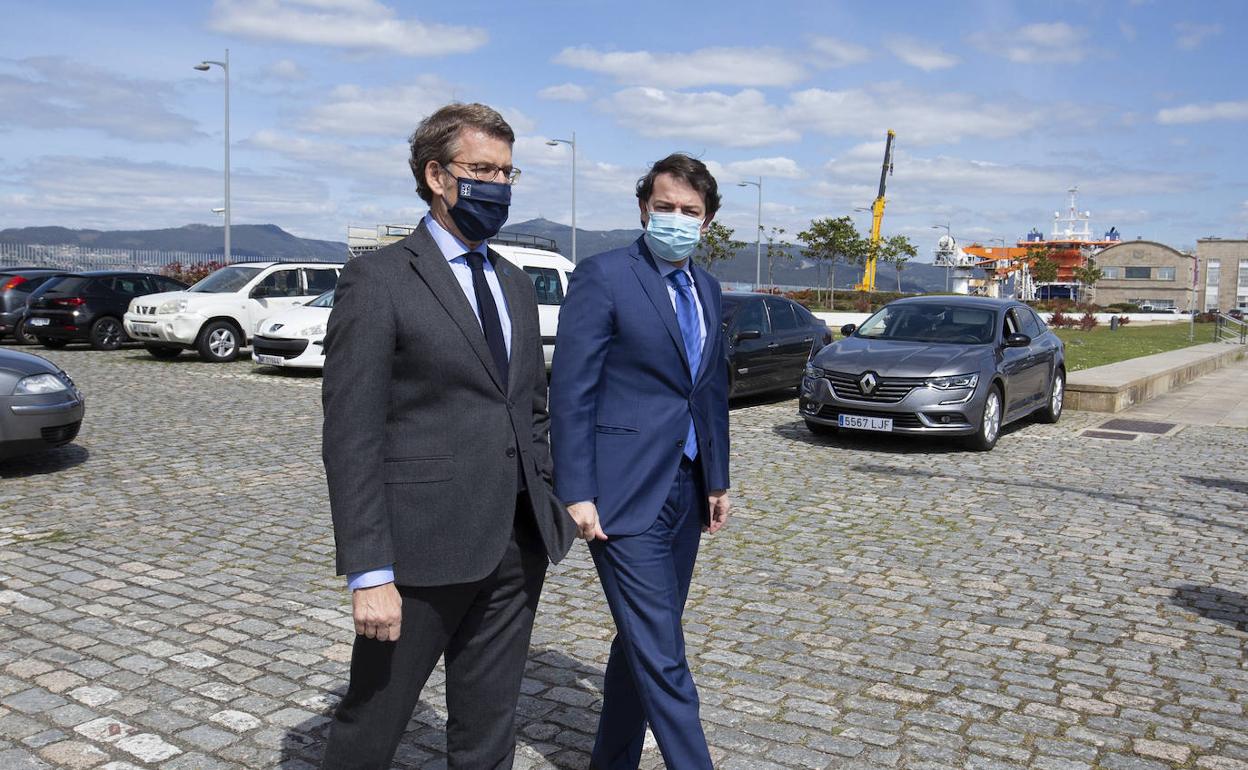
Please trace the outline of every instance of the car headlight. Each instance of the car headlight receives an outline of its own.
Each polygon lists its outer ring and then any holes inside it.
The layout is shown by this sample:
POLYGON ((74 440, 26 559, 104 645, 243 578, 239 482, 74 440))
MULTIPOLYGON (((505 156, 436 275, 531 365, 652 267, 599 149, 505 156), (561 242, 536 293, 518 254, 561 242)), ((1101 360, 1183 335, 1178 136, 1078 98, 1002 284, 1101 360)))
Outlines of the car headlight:
POLYGON ((299 336, 303 337, 318 336, 326 334, 326 323, 322 323, 300 329, 299 336))
POLYGON ((966 374, 931 378, 927 379, 925 383, 927 387, 942 390, 946 390, 968 388, 973 388, 977 386, 978 380, 978 373, 974 374, 966 374))
POLYGON ((18 382, 12 395, 37 395, 55 393, 67 390, 68 386, 62 379, 53 374, 45 373, 25 377, 18 382))
POLYGON ((185 299, 171 300, 163 302, 157 307, 157 314, 172 314, 185 312, 188 306, 188 301, 185 299))
POLYGON ((822 379, 825 375, 824 369, 808 364, 805 369, 804 376, 809 379, 822 379))

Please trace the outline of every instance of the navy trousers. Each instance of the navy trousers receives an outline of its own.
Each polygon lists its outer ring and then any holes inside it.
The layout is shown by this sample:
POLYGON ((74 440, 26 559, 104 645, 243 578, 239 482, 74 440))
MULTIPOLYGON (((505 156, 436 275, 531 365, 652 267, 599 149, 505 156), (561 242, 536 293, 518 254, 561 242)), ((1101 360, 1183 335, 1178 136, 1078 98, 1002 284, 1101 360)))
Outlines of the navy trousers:
POLYGON ((638 770, 647 722, 668 768, 679 770, 713 770, 700 719, 698 694, 687 664, 681 621, 709 503, 695 462, 682 458, 681 465, 655 524, 641 534, 591 542, 590 548, 617 630, 606 671, 601 716, 591 762, 596 770, 638 770))

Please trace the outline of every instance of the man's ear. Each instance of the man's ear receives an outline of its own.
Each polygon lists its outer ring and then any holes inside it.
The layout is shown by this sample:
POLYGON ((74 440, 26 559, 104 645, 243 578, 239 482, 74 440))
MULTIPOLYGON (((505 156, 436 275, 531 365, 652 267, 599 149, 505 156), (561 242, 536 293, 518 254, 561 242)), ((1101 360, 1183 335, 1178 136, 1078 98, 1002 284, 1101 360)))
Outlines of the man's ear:
POLYGON ((649 214, 647 203, 639 198, 638 203, 640 214, 641 228, 646 230, 649 214))
POLYGON ((434 194, 439 197, 444 197, 446 192, 446 187, 444 183, 444 178, 441 172, 441 166, 436 160, 431 160, 426 163, 424 170, 425 180, 427 185, 434 194))
POLYGON ((715 215, 713 214, 708 214, 704 220, 700 229, 701 234, 704 235, 708 232, 715 215))

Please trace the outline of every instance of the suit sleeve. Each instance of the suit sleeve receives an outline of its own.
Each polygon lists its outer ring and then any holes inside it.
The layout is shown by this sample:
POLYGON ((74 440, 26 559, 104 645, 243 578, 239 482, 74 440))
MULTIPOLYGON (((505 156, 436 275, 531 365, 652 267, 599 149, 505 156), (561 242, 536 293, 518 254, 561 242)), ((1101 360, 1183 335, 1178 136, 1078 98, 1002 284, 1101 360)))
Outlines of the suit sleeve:
POLYGON ((393 307, 385 281, 367 256, 351 260, 342 272, 335 290, 335 300, 327 328, 322 394, 324 416, 322 455, 326 471, 337 552, 336 567, 338 574, 355 573, 393 565, 394 559, 391 525, 385 501, 384 472, 384 444, 396 334, 393 307))
POLYGON ((610 285, 599 262, 591 259, 578 265, 570 278, 568 294, 561 308, 550 384, 551 438, 556 496, 565 503, 595 500, 598 496, 596 458, 597 397, 607 353, 614 333, 614 309, 610 285))
MULTIPOLYGON (((713 462, 708 475, 708 484, 711 491, 728 489, 730 485, 729 469, 730 459, 729 409, 728 402, 728 372, 726 333, 721 324, 716 323, 714 327, 716 336, 715 355, 712 364, 713 368, 710 373, 712 377, 710 408, 714 445, 713 462)), ((711 318, 720 318, 722 304, 722 295, 720 287, 716 283, 715 298, 716 309, 711 318)))

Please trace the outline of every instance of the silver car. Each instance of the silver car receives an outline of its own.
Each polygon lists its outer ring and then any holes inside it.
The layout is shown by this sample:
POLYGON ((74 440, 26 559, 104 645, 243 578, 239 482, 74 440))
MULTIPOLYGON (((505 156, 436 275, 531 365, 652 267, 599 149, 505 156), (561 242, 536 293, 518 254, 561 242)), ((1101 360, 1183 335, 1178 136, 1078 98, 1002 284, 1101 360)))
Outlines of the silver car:
POLYGON ((1044 422, 1056 422, 1062 413, 1065 379, 1064 344, 1030 307, 1015 301, 970 297, 930 296, 896 300, 868 318, 860 327, 843 326, 844 338, 825 347, 812 358, 802 382, 798 411, 813 433, 831 433, 841 429, 911 434, 965 436, 969 446, 980 451, 994 448, 1002 426, 1036 412, 1044 422))
POLYGON ((69 443, 77 436, 85 410, 85 399, 68 375, 58 367, 41 357, 12 350, 0 349, 0 459, 47 450, 69 443))

